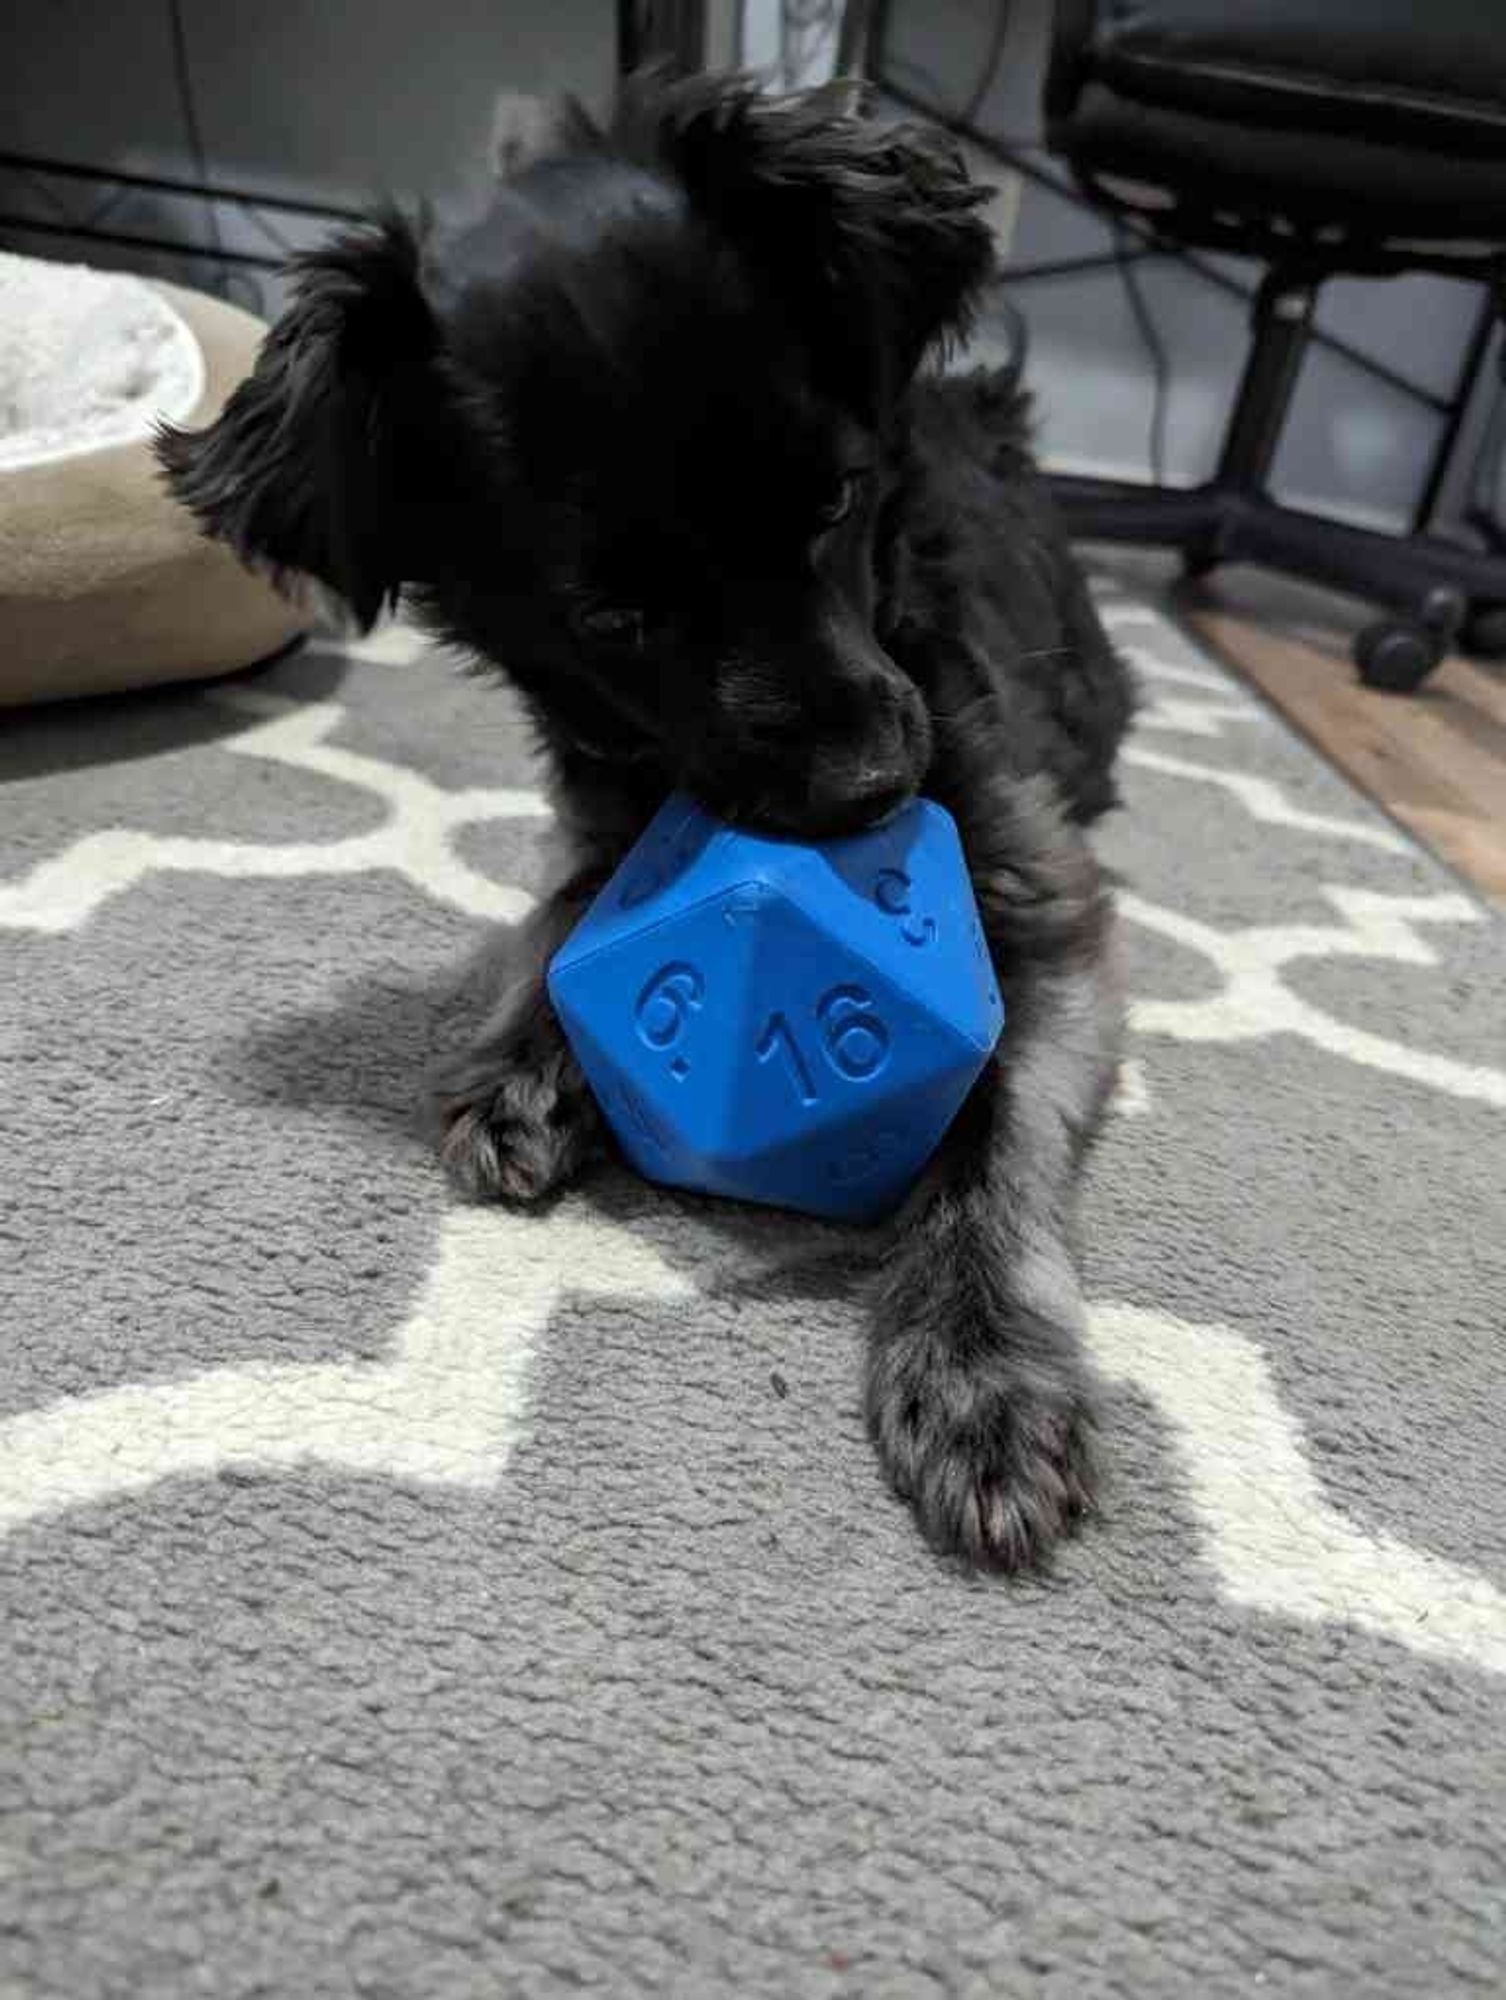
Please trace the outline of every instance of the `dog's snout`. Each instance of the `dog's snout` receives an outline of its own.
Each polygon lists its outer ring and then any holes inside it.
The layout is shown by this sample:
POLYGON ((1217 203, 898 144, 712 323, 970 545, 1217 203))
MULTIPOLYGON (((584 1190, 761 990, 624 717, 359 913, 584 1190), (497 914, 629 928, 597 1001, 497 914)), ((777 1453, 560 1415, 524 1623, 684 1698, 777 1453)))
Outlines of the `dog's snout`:
POLYGON ((809 840, 854 833, 889 818, 920 791, 930 762, 931 736, 926 705, 917 687, 846 610, 799 604, 755 647, 740 647, 715 673, 713 701, 698 730, 687 732, 684 784, 713 808, 745 824, 809 840))
POLYGON ((816 822, 833 832, 859 831, 885 823, 904 807, 914 795, 914 785, 898 773, 877 773, 850 788, 827 793, 818 784, 812 787, 811 805, 816 822))
POLYGON ((812 760, 808 773, 805 802, 811 826, 830 832, 858 831, 886 820, 916 796, 929 759, 929 727, 917 690, 888 681, 874 685, 863 704, 863 724, 845 741, 838 741, 812 760))

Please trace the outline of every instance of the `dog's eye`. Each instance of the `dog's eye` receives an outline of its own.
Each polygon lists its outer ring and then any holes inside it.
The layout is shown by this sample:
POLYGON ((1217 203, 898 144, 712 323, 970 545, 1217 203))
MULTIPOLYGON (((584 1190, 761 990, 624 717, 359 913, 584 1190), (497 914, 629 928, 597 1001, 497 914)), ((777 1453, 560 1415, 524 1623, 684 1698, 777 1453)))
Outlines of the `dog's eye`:
POLYGON ((594 605, 580 608, 572 615, 572 626, 578 636, 599 644, 639 647, 643 642, 645 620, 641 611, 620 607, 594 605))
POLYGON ((835 492, 818 513, 818 520, 823 530, 836 526, 850 515, 862 494, 868 475, 863 468, 855 468, 844 473, 835 492))

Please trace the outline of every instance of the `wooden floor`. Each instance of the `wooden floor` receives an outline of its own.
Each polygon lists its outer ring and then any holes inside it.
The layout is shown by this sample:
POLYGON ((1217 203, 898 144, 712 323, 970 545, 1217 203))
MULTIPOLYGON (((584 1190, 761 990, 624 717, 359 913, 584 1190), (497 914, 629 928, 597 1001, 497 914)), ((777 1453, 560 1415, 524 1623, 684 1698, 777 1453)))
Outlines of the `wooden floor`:
POLYGON ((1451 658, 1413 695, 1388 695, 1360 686, 1348 654, 1349 642, 1366 617, 1358 608, 1256 572, 1232 571, 1179 593, 1178 606, 1189 624, 1225 662, 1248 679, 1350 779, 1485 895, 1506 907, 1506 666, 1451 658))

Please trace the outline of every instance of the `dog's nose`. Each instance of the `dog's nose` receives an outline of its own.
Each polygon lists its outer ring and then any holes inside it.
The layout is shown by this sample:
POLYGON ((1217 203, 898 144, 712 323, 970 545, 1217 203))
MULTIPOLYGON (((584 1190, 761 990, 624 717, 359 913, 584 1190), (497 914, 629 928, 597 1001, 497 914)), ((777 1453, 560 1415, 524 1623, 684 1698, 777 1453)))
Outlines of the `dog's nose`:
POLYGON ((862 831, 887 821, 916 795, 913 775, 897 766, 866 771, 844 781, 838 774, 822 774, 813 778, 807 790, 807 808, 810 824, 824 834, 835 835, 862 831))
POLYGON ((870 715, 876 708, 883 718, 877 729, 870 724, 864 739, 848 747, 831 746, 815 756, 805 782, 806 806, 811 821, 828 833, 861 831, 889 819, 915 796, 929 758, 929 734, 923 705, 918 695, 907 689, 899 700, 889 688, 870 698, 870 715))

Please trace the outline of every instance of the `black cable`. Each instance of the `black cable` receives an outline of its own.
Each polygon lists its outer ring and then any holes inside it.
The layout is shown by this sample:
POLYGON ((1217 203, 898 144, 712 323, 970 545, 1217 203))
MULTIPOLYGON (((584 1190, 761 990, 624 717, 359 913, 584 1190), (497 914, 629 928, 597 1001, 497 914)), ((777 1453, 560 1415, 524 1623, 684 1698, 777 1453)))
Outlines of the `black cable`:
POLYGON ((840 11, 835 62, 835 74, 842 77, 862 78, 866 71, 866 59, 873 38, 875 0, 846 0, 840 11))
MULTIPOLYGON (((975 121, 948 110, 944 104, 945 90, 940 80, 924 66, 907 57, 891 54, 884 57, 882 70, 873 82, 878 92, 900 97, 907 108, 979 144, 990 142, 1015 152, 1043 154, 1047 151, 1043 140, 1015 135, 989 133, 983 135, 961 130, 975 121), (924 87, 919 93, 903 80, 907 77, 924 87), (891 74, 899 88, 889 81, 891 74)), ((984 81, 985 97, 991 80, 984 81)))
POLYGON ((1499 534, 1502 526, 1502 488, 1503 470, 1506 466, 1506 378, 1498 382, 1479 443, 1474 454, 1468 485, 1467 516, 1471 523, 1491 534, 1499 534))
POLYGON ((1121 222, 1116 217, 1111 219, 1115 261, 1133 317, 1151 362, 1154 378, 1154 394, 1149 433, 1149 452, 1152 481, 1158 488, 1165 484, 1165 429, 1170 377, 1169 359, 1163 339, 1146 300, 1134 257, 1130 254, 1121 222))
POLYGON ((938 102, 944 93, 939 79, 924 66, 906 57, 887 54, 883 56, 883 66, 878 76, 872 81, 881 92, 887 76, 894 71, 905 72, 923 87, 933 103, 938 102))
MULTIPOLYGON (((997 159, 1004 166, 1096 218, 1103 216, 1102 196, 1085 194, 1074 175, 1034 161, 1027 155, 1047 150, 1039 145, 1020 146, 980 128, 965 129, 947 114, 898 83, 885 86, 888 95, 901 107, 933 120, 997 159)), ((1148 215, 1140 217, 1126 211, 1125 226, 1132 240, 1192 272, 1223 295, 1240 301, 1247 308, 1253 303, 1253 288, 1229 275, 1212 256, 1157 234, 1148 215)), ((1371 378, 1383 382, 1408 399, 1444 415, 1450 402, 1319 324, 1310 330, 1313 345, 1339 356, 1371 378)), ((1478 281, 1481 274, 1476 264, 1435 252, 1416 267, 1448 276, 1478 281)), ((1250 245, 1231 242, 1225 248, 1233 255, 1251 256, 1250 245)), ((1403 267, 1386 265, 1385 275, 1403 267)))
POLYGON ((242 212, 263 234, 274 246, 290 259, 297 254, 296 247, 285 233, 269 220, 260 208, 248 204, 243 206, 242 212))
POLYGON ((1490 299, 1494 314, 1496 385, 1483 430, 1469 473, 1465 516, 1491 547, 1501 549, 1503 536, 1503 477, 1506 473, 1506 272, 1498 268, 1492 279, 1490 299))
MULTIPOLYGON (((1148 441, 1151 475, 1156 486, 1165 484, 1166 431, 1170 378, 1170 363, 1165 344, 1145 296, 1135 264, 1137 256, 1127 245, 1124 224, 1116 217, 1111 220, 1114 260, 1137 328, 1151 362, 1155 380, 1148 441)), ((978 116, 995 81, 1011 26, 1011 5, 1005 0, 997 7, 987 50, 970 94, 959 110, 947 111, 938 107, 931 113, 955 131, 972 135, 978 132, 978 116)), ((937 80, 918 65, 901 58, 899 64, 930 86, 936 99, 941 96, 937 80)), ((1019 348, 1018 334, 1025 322, 1016 310, 1013 330, 1019 348)), ((1037 141, 1014 150, 1043 151, 1037 141)), ((994 138, 994 143, 1003 148, 1011 142, 994 138)), ((894 58, 888 58, 881 68, 881 76, 894 58)))
POLYGON ((138 174, 112 167, 102 168, 42 155, 20 154, 0 148, 0 171, 35 172, 48 176, 94 183, 106 181, 123 189, 216 200, 234 205, 272 207, 283 213, 310 217, 321 223, 346 221, 359 223, 369 219, 366 208, 230 186, 219 180, 211 185, 174 176, 138 174))
MULTIPOLYGON (((110 228, 93 228, 86 239, 122 248, 147 251, 197 263, 211 262, 211 253, 194 244, 110 228)), ((53 237, 77 239, 81 235, 77 222, 53 222, 31 216, 4 214, 0 215, 0 227, 53 237)), ((227 247, 216 253, 223 266, 276 272, 282 270, 285 260, 227 247)))
POLYGON ((62 220, 71 222, 76 220, 72 212, 38 171, 29 167, 22 167, 19 171, 21 176, 52 209, 54 214, 62 220))
POLYGON ((988 309, 991 315, 1004 321, 1008 329, 1009 349, 1008 359, 1004 366, 1004 372, 1010 384, 1018 386, 1023 381, 1028 365, 1030 341, 1028 320, 1022 310, 1009 298, 1001 293, 992 300, 988 309))
MULTIPOLYGON (((180 110, 197 180, 203 185, 209 185, 208 165, 191 74, 181 0, 166 0, 180 110)), ((226 271, 217 206, 212 195, 205 199, 205 216, 213 252, 220 259, 219 282, 223 291, 226 271)))
POLYGON ((979 113, 993 86, 1003 54, 1011 22, 1012 8, 1009 0, 996 7, 994 23, 984 60, 973 88, 958 116, 963 125, 975 125, 979 113))
POLYGON ((228 302, 235 303, 235 290, 237 285, 242 287, 246 296, 244 301, 252 313, 264 320, 267 316, 267 296, 261 277, 254 271, 243 267, 239 269, 227 269, 224 278, 224 294, 228 302))

